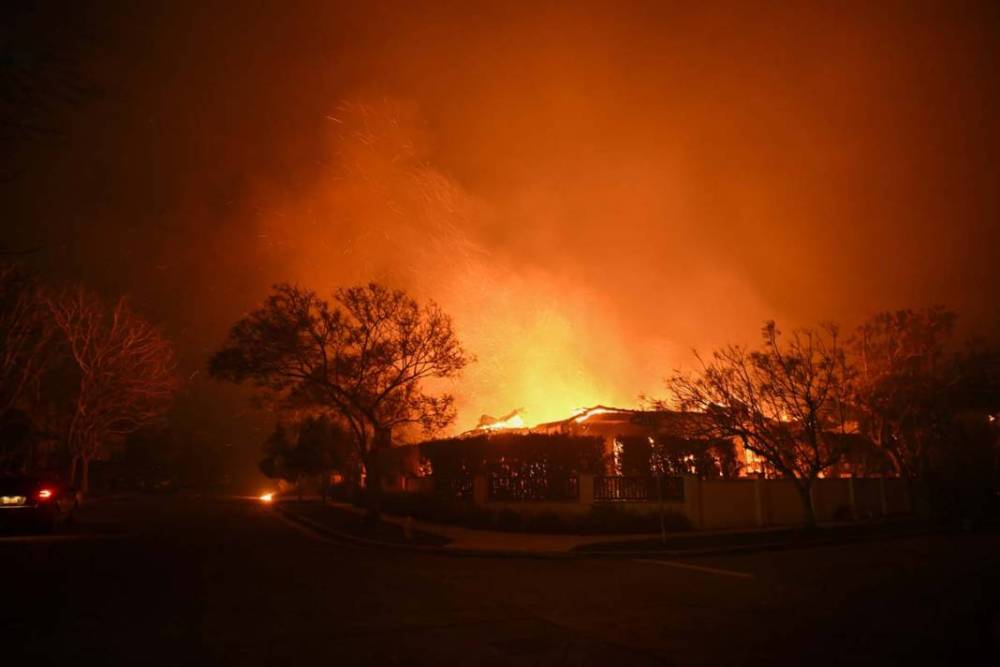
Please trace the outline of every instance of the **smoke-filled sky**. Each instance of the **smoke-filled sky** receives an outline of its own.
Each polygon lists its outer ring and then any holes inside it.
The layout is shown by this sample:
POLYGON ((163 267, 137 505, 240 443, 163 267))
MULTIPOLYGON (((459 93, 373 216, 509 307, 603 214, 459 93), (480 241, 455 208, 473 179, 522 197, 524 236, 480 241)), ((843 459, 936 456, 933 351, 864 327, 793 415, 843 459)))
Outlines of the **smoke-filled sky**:
MULTIPOLYGON (((958 310, 968 328, 996 327, 1000 248, 999 13, 995 3, 729 4, 577 1, 564 3, 378 2, 100 3, 94 7, 20 4, 2 29, 4 68, 37 83, 41 109, 29 113, 51 132, 5 135, 4 246, 39 249, 29 261, 59 279, 83 281, 109 295, 126 292, 177 340, 188 385, 186 411, 237 435, 247 406, 232 390, 204 379, 204 362, 232 323, 278 281, 294 281, 326 293, 341 285, 376 279, 437 300, 454 316, 461 338, 478 359, 454 388, 460 400, 459 430, 473 426, 480 416, 524 408, 528 423, 558 418, 580 404, 635 404, 638 393, 660 393, 663 375, 689 361, 691 348, 754 340, 764 318, 789 328, 831 318, 849 325, 878 309, 944 303, 958 310)), ((17 118, 30 105, 14 100, 3 112, 17 118)))

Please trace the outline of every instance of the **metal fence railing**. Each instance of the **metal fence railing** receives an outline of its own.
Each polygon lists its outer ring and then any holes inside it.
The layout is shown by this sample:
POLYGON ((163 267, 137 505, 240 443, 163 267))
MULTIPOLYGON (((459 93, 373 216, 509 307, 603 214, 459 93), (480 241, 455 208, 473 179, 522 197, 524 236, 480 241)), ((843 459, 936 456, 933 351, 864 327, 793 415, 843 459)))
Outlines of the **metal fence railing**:
POLYGON ((684 501, 684 491, 683 478, 671 476, 664 477, 642 476, 595 476, 594 481, 594 502, 655 502, 661 500, 672 502, 684 501))

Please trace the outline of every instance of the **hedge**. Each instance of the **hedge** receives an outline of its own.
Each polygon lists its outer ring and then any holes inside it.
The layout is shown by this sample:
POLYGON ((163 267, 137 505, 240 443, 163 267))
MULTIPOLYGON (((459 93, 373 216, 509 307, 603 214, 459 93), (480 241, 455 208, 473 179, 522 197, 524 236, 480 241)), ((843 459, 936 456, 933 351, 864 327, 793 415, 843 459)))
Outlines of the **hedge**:
MULTIPOLYGON (((463 503, 458 503, 446 498, 416 494, 394 493, 383 496, 382 509, 388 515, 405 516, 437 523, 459 525, 470 528, 501 531, 555 534, 629 534, 658 532, 660 528, 659 514, 654 512, 637 513, 614 505, 594 505, 588 513, 576 515, 564 515, 551 512, 531 513, 508 508, 494 510, 463 503)), ((667 530, 673 532, 691 530, 691 524, 684 514, 668 511, 664 517, 667 530)))

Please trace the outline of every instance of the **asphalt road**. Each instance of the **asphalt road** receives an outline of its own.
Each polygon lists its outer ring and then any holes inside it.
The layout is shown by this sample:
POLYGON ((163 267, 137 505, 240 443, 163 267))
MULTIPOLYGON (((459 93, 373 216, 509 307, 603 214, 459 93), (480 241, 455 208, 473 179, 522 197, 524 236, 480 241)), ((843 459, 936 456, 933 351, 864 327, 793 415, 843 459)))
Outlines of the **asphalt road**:
POLYGON ((56 536, 0 536, 2 664, 123 665, 257 664, 280 665, 653 665, 1000 664, 1000 533, 983 533, 678 561, 604 560, 534 560, 438 557, 348 547, 319 538, 249 501, 182 498, 141 498, 91 505, 81 526, 56 536))

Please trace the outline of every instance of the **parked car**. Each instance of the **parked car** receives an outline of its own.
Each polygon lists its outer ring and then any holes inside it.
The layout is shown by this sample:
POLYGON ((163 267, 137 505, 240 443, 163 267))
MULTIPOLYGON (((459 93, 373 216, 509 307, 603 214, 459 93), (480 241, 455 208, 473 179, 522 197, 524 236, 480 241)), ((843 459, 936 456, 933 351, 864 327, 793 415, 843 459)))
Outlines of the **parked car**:
POLYGON ((78 498, 74 491, 63 485, 41 478, 20 475, 0 476, 0 528, 34 528, 44 530, 52 530, 73 520, 78 506, 78 498))

